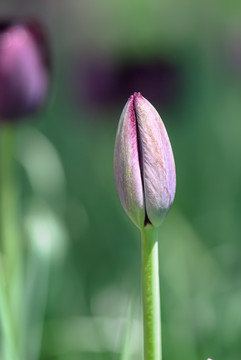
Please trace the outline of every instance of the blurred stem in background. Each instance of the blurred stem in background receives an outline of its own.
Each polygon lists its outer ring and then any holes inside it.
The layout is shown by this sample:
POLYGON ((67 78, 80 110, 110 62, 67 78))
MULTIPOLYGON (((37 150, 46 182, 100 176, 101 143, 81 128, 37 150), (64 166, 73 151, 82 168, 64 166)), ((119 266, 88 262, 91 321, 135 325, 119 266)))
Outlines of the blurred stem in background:
POLYGON ((9 360, 13 359, 14 360, 18 360, 17 342, 14 324, 13 318, 10 305, 10 300, 8 290, 8 285, 6 279, 3 263, 1 258, 0 267, 0 305, 1 325, 3 336, 1 343, 2 347, 1 351, 1 355, 4 359, 9 360))
POLYGON ((48 282, 51 253, 51 242, 52 238, 51 225, 51 220, 47 217, 48 212, 45 209, 45 216, 42 220, 39 213, 37 217, 38 221, 34 219, 34 209, 32 209, 31 226, 31 240, 28 244, 28 251, 24 253, 23 243, 19 232, 20 228, 18 222, 17 214, 18 210, 18 204, 16 195, 17 185, 15 182, 14 159, 14 127, 5 124, 2 128, 0 142, 1 147, 0 168, 0 196, 1 250, 2 256, 0 260, 0 321, 3 333, 2 345, 3 351, 1 355, 1 360, 24 360, 28 359, 35 360, 39 358, 40 353, 44 315, 48 290, 48 282), (25 259, 26 266, 23 268, 23 255, 25 259))
POLYGON ((21 319, 20 320, 21 313, 20 309, 21 305, 21 249, 18 237, 16 215, 16 200, 13 165, 14 161, 13 151, 14 137, 14 128, 10 125, 4 125, 1 130, 0 175, 1 173, 0 199, 1 205, 0 209, 1 223, 1 251, 3 255, 1 259, 0 278, 1 303, 0 307, 1 313, 1 319, 4 336, 3 337, 5 357, 10 360, 20 359, 19 337, 21 333, 21 327, 20 329, 21 319))
POLYGON ((161 332, 160 309, 159 275, 158 252, 158 229, 151 226, 146 226, 141 230, 142 242, 142 281, 143 303, 144 336, 144 352, 145 360, 162 360, 161 341, 161 332))
POLYGON ((8 267, 12 268, 13 264, 14 263, 10 263, 14 260, 15 254, 15 242, 13 230, 12 226, 13 218, 13 203, 14 199, 13 190, 13 143, 14 131, 12 125, 6 125, 2 128, 1 141, 1 229, 2 227, 1 234, 2 249, 4 254, 8 260, 8 267))

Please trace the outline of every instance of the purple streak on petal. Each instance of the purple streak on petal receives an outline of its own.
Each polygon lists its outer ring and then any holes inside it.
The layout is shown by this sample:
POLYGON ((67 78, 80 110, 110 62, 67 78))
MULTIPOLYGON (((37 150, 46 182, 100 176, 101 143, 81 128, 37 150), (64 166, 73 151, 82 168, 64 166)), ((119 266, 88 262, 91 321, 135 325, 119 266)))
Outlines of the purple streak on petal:
POLYGON ((121 202, 124 208, 130 217, 137 226, 143 226, 145 215, 142 180, 140 170, 138 149, 136 121, 133 103, 134 96, 131 96, 128 101, 122 113, 119 124, 116 138, 114 160, 114 168, 116 185, 121 202))

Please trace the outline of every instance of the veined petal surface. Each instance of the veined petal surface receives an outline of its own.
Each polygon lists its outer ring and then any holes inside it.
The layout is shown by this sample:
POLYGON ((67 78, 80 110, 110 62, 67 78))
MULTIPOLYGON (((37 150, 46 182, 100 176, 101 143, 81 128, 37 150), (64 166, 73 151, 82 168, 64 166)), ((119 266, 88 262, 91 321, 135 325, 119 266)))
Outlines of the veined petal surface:
POLYGON ((125 106, 121 115, 116 137, 114 157, 114 171, 117 190, 123 207, 132 220, 138 227, 142 227, 144 223, 145 214, 143 190, 140 167, 138 150, 136 121, 133 104, 134 96, 131 96, 125 106))

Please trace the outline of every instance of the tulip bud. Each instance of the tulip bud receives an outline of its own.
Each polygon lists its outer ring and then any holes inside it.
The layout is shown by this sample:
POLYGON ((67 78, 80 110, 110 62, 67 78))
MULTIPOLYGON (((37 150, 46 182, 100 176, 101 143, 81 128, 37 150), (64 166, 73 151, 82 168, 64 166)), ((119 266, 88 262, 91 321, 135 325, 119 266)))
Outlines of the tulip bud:
POLYGON ((48 64, 46 63, 47 43, 41 26, 35 20, 22 23, 0 22, 0 121, 15 121, 20 118, 36 112, 43 104, 47 94, 49 79, 49 73, 48 64))
POLYGON ((122 205, 127 213, 135 224, 141 229, 148 224, 158 227, 162 221, 173 202, 175 194, 176 182, 175 165, 171 145, 164 125, 159 115, 153 106, 139 93, 135 93, 129 99, 126 104, 121 115, 116 137, 114 159, 114 170, 117 189, 122 205))

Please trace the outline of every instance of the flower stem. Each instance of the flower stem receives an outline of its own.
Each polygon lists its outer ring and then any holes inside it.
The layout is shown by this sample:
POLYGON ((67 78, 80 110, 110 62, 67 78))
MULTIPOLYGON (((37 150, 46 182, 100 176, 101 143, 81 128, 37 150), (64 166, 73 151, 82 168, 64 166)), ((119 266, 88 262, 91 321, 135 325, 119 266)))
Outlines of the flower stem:
POLYGON ((1 324, 3 332, 3 342, 2 342, 4 354, 1 353, 4 359, 9 360, 18 360, 17 352, 16 339, 15 333, 14 324, 12 313, 10 307, 10 303, 8 294, 7 287, 4 275, 4 265, 2 261, 0 263, 0 308, 1 324))
POLYGON ((160 309, 159 275, 158 254, 158 229, 148 225, 141 230, 142 240, 142 283, 143 305, 144 338, 144 360, 161 360, 162 356, 161 349, 161 332, 160 309))
POLYGON ((13 231, 12 224, 13 198, 13 133, 13 128, 9 125, 4 125, 1 130, 1 170, 0 174, 1 176, 1 240, 1 244, 4 255, 7 256, 8 268, 12 266, 11 262, 13 261, 15 251, 13 231))
POLYGON ((1 302, 0 306, 1 318, 4 333, 5 355, 10 360, 15 360, 19 359, 18 352, 18 347, 16 329, 16 323, 18 322, 19 314, 17 314, 16 304, 20 302, 18 288, 19 290, 19 269, 20 261, 19 244, 16 238, 16 220, 15 197, 13 174, 13 139, 14 129, 9 125, 4 125, 1 129, 0 170, 0 219, 1 223, 0 244, 3 255, 0 268, 0 292, 1 302))

